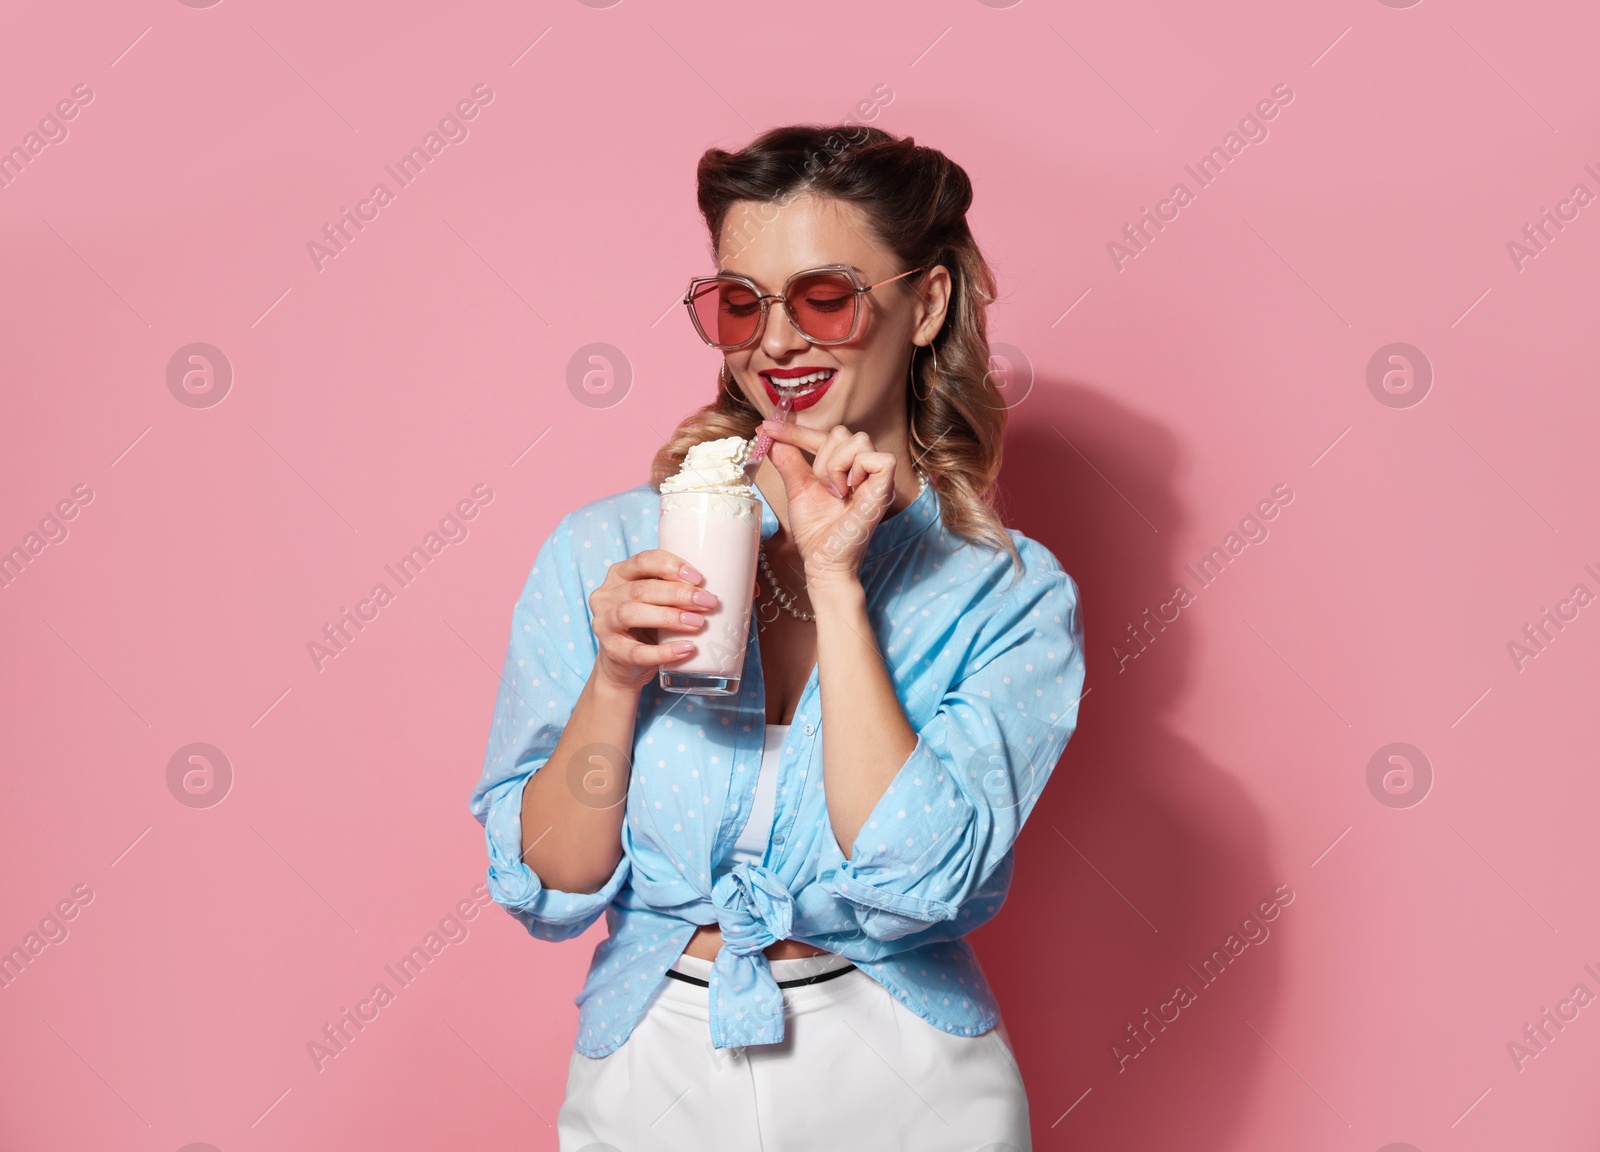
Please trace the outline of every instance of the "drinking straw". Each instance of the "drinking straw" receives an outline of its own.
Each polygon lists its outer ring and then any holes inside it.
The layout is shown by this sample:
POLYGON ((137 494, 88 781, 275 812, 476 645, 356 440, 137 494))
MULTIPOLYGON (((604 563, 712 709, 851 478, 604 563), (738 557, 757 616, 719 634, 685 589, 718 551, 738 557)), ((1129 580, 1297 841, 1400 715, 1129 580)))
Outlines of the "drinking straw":
MULTIPOLYGON (((809 392, 812 388, 795 389, 773 381, 774 385, 779 392, 780 398, 773 412, 767 418, 781 424, 787 420, 792 409, 793 401, 802 391, 809 392)), ((769 433, 758 429, 758 435, 745 467, 745 478, 753 480, 757 467, 768 451, 773 441, 769 433)))

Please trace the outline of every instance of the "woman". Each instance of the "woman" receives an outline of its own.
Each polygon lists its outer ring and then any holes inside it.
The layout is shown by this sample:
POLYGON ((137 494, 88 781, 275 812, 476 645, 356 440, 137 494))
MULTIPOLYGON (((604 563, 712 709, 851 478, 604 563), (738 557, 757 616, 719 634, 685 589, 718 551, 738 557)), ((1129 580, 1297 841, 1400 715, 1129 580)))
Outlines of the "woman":
POLYGON ((558 1124, 561 1149, 918 1149, 1031 1149, 1026 1096, 998 1007, 965 936, 997 913, 1011 881, 1014 842, 1074 728, 1084 672, 1077 587, 1044 546, 1002 525, 990 505, 1007 411, 990 378, 984 311, 995 286, 965 220, 972 189, 964 171, 937 151, 874 129, 772 129, 735 154, 712 149, 698 163, 698 196, 720 272, 694 281, 685 301, 700 337, 723 354, 717 399, 686 420, 656 457, 650 482, 566 514, 543 544, 517 606, 485 767, 470 807, 487 829, 490 892, 540 940, 571 939, 606 912, 608 929, 579 997, 580 1028, 558 1124), (660 484, 702 440, 751 436, 779 399, 772 377, 809 386, 758 470, 762 559, 741 687, 728 697, 664 693, 656 674, 692 652, 715 600, 680 558, 656 547, 660 484))

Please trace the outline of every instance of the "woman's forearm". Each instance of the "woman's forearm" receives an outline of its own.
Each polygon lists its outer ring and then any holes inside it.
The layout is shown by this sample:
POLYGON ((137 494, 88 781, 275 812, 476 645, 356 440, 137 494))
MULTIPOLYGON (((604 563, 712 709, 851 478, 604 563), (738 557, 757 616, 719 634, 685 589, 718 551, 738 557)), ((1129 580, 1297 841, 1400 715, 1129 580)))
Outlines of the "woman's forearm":
POLYGON ((838 844, 848 860, 854 839, 897 772, 916 747, 917 737, 899 700, 867 615, 865 590, 858 579, 808 583, 808 594, 816 616, 819 685, 821 698, 825 796, 831 824, 838 844))
POLYGON ((521 812, 523 860, 549 889, 589 894, 599 890, 615 869, 622 856, 621 829, 625 813, 639 692, 616 686, 599 675, 598 666, 580 694, 549 762, 536 771, 524 790, 521 812))

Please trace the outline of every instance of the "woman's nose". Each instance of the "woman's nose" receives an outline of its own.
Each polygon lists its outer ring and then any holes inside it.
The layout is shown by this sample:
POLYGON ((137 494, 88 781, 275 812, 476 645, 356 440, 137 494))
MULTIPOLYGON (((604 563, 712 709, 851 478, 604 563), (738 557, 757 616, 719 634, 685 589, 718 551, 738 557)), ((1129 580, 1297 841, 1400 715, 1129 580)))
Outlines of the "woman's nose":
POLYGON ((790 352, 808 347, 808 343, 792 322, 786 309, 780 301, 774 301, 770 308, 762 341, 763 350, 770 359, 780 361, 790 352))

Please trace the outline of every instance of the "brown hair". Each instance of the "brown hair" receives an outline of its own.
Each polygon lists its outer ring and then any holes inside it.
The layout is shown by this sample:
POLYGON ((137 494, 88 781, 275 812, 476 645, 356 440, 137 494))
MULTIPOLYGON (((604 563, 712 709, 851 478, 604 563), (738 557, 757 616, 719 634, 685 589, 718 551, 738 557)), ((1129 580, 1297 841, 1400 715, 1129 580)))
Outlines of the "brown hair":
MULTIPOLYGON (((725 219, 735 202, 775 203, 806 194, 837 197, 860 207, 875 235, 907 267, 945 265, 953 286, 945 321, 933 342, 939 371, 933 372, 934 356, 914 348, 911 372, 917 386, 906 390, 911 454, 940 496, 943 524, 950 533, 1008 551, 1020 576, 1021 557, 993 505, 1008 409, 991 378, 985 308, 996 296, 995 279, 965 220, 974 193, 966 171, 939 151, 872 127, 794 125, 770 129, 737 152, 709 148, 697 163, 697 198, 716 256, 725 219)), ((684 419, 652 461, 651 484, 656 486, 680 467, 689 448, 702 441, 732 436, 751 438, 762 416, 729 381, 711 402, 684 419)), ((764 224, 747 216, 734 231, 746 243, 764 224)), ((910 278, 896 283, 909 292, 910 278)))

